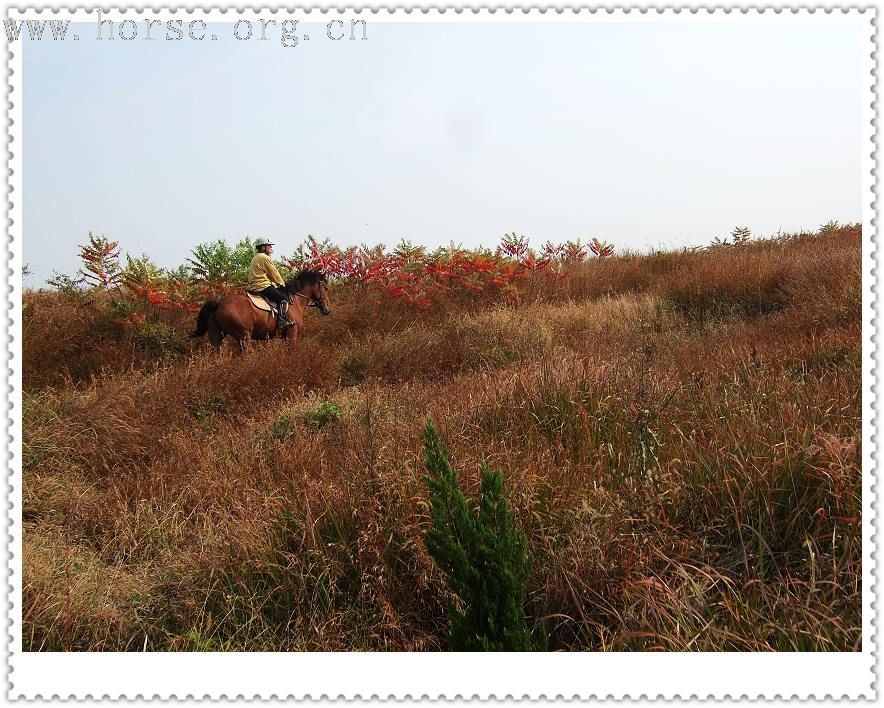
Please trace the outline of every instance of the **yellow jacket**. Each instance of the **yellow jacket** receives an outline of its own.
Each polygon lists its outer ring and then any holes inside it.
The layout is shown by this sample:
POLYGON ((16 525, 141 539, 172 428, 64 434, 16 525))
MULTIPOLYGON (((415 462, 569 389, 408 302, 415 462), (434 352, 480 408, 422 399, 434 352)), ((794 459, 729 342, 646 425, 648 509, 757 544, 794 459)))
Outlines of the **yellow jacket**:
POLYGON ((272 260, 268 255, 259 252, 255 255, 250 264, 248 272, 248 289, 252 291, 261 291, 273 285, 284 286, 284 282, 272 260))

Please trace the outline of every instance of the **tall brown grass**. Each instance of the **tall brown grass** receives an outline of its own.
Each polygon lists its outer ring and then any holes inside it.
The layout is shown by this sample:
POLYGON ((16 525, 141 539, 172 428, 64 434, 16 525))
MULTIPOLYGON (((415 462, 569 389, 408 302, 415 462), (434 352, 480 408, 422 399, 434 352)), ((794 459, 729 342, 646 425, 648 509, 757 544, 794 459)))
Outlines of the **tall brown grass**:
POLYGON ((553 650, 857 650, 861 643, 860 230, 855 227, 712 251, 620 256, 588 263, 516 306, 474 298, 422 312, 373 300, 355 289, 337 288, 332 318, 311 317, 303 339, 291 350, 275 342, 256 345, 246 356, 213 355, 204 344, 183 341, 193 323, 168 314, 155 340, 119 328, 105 308, 52 293, 26 293, 24 322, 23 619, 26 650, 444 650, 447 591, 422 542, 429 520, 421 450, 422 421, 432 415, 470 494, 476 494, 482 460, 504 471, 509 497, 534 559, 527 609, 532 622, 544 624, 553 650))

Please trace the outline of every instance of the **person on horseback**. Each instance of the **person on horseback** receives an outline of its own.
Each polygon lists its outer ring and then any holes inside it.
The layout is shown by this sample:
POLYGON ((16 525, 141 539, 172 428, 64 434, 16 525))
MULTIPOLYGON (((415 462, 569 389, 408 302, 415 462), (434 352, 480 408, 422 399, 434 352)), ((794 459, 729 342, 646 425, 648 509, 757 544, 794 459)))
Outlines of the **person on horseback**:
POLYGON ((248 271, 248 290, 264 297, 269 301, 277 305, 279 313, 279 332, 284 331, 290 324, 287 320, 286 309, 288 302, 288 296, 284 288, 285 284, 270 256, 274 245, 267 237, 261 237, 256 240, 255 245, 257 252, 250 264, 248 271))

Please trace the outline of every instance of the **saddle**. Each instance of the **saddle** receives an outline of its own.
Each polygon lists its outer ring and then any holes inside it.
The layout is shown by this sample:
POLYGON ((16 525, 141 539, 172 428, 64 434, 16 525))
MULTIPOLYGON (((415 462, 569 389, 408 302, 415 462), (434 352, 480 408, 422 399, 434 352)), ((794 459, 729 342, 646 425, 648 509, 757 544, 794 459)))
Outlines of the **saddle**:
POLYGON ((271 312, 274 317, 278 317, 278 309, 275 304, 272 303, 262 296, 247 290, 246 294, 250 299, 255 307, 262 310, 271 312))

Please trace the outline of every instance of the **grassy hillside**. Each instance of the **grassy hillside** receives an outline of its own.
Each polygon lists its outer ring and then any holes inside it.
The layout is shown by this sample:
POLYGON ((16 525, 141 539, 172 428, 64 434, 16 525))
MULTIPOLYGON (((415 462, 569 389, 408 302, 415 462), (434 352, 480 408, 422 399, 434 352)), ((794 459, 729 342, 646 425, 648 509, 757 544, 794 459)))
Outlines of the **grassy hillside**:
POLYGON ((861 640, 861 271, 858 226, 706 251, 617 256, 574 265, 564 280, 524 284, 518 303, 456 293, 425 311, 341 284, 332 288, 333 317, 309 313, 303 338, 291 349, 279 342, 257 343, 247 355, 213 354, 205 343, 184 339, 193 326, 191 314, 167 312, 136 331, 119 327, 98 294, 93 298, 50 292, 26 292, 24 304, 23 579, 24 642, 26 650, 445 650, 449 594, 422 541, 429 522, 421 445, 424 419, 432 415, 470 496, 476 495, 481 461, 504 471, 507 493, 534 560, 528 591, 528 622, 545 627, 551 650, 857 650, 861 640))

